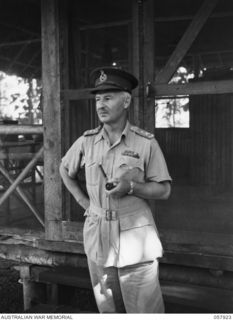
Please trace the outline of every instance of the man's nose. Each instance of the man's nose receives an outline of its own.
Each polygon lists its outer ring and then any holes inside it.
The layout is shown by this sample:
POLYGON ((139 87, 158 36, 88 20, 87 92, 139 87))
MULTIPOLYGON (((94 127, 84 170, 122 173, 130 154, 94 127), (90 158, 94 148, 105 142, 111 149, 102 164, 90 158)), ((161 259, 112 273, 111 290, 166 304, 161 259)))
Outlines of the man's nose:
POLYGON ((97 101, 96 105, 98 109, 103 108, 105 105, 103 100, 98 100, 100 101, 97 101))

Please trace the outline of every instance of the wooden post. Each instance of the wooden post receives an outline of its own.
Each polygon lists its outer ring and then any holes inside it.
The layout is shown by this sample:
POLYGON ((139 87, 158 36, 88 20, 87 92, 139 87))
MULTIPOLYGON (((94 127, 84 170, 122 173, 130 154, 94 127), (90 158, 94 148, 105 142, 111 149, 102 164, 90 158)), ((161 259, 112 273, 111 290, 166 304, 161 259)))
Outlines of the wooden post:
MULTIPOLYGON (((140 61, 139 54, 139 5, 137 0, 133 0, 132 3, 132 34, 130 34, 130 38, 132 39, 132 66, 131 66, 133 74, 138 78, 139 82, 139 87, 141 84, 141 82, 139 70, 139 59, 140 61)), ((133 122, 138 126, 140 126, 142 121, 141 120, 140 111, 141 107, 140 100, 140 89, 138 88, 134 91, 133 112, 133 122)))
POLYGON ((20 265, 22 266, 17 266, 14 268, 20 272, 20 282, 23 286, 23 293, 24 307, 24 311, 29 310, 32 306, 34 301, 35 302, 44 302, 46 297, 46 292, 45 290, 46 288, 44 284, 39 284, 35 282, 31 279, 31 265, 20 265))
POLYGON ((144 70, 144 88, 143 92, 144 96, 144 129, 150 131, 148 132, 154 133, 155 127, 155 101, 154 97, 150 98, 146 96, 146 88, 147 84, 154 81, 155 73, 155 61, 154 38, 155 38, 154 31, 154 0, 148 0, 144 2, 143 18, 144 32, 144 41, 143 48, 144 64, 143 62, 144 70))
MULTIPOLYGON (((155 61, 154 38, 155 38, 154 31, 154 0, 147 0, 143 2, 143 14, 142 18, 143 24, 143 41, 140 45, 142 46, 143 58, 143 88, 142 92, 143 96, 143 128, 149 132, 154 133, 155 129, 155 101, 154 97, 147 97, 146 90, 148 83, 152 83, 154 81, 155 73, 155 61)), ((155 207, 156 205, 155 201, 151 200, 150 199, 149 203, 154 216, 156 223, 158 219, 158 213, 155 207)))
MULTIPOLYGON (((136 97, 134 99, 134 123, 140 127, 154 134, 155 126, 155 98, 147 96, 146 88, 148 83, 152 83, 154 81, 155 67, 154 44, 154 0, 133 0, 133 33, 132 37, 133 41, 132 46, 133 73, 139 78, 139 86, 136 97)), ((155 211, 155 202, 150 200, 150 204, 153 214, 155 211)))
POLYGON ((42 0, 41 3, 42 29, 42 79, 43 89, 44 143, 45 152, 44 153, 44 184, 45 230, 45 237, 49 240, 61 240, 62 232, 61 224, 62 218, 62 185, 59 173, 59 168, 61 156, 61 116, 62 118, 60 95, 60 62, 59 57, 60 53, 59 38, 59 28, 58 1, 54 0, 42 0))
MULTIPOLYGON (((70 76, 69 63, 70 65, 69 56, 69 39, 68 28, 69 30, 68 21, 68 14, 67 14, 70 3, 64 0, 60 1, 60 19, 59 17, 60 25, 60 35, 59 37, 61 45, 60 46, 60 67, 61 65, 60 74, 60 80, 61 90, 69 90, 70 86, 70 76)), ((62 141, 61 147, 62 157, 71 145, 70 118, 70 98, 66 95, 61 95, 61 107, 63 115, 61 125, 61 129, 63 133, 61 143, 62 141)), ((71 195, 62 183, 62 201, 63 215, 64 219, 70 220, 70 215, 71 211, 70 207, 71 199, 71 195)))
POLYGON ((154 99, 148 98, 146 96, 146 86, 148 82, 154 82, 154 68, 155 70, 154 61, 154 18, 153 20, 154 12, 153 6, 154 4, 153 0, 141 1, 143 0, 134 0, 132 9, 133 21, 132 28, 133 32, 132 37, 132 71, 139 80, 139 88, 137 89, 136 96, 134 99, 134 123, 139 126, 149 131, 154 132, 155 120, 155 106, 154 99))
MULTIPOLYGON (((229 172, 230 170, 229 179, 229 186, 232 187, 233 187, 233 160, 232 162, 233 156, 233 128, 232 124, 233 120, 233 108, 231 108, 230 111, 229 121, 230 133, 229 137, 230 141, 229 143, 230 147, 229 153, 230 155, 230 165, 229 172)), ((229 98, 229 103, 232 107, 233 103, 233 96, 232 94, 229 98)))
POLYGON ((47 293, 47 297, 48 297, 46 302, 51 305, 58 305, 59 302, 58 297, 58 286, 59 288, 58 284, 54 283, 49 283, 46 285, 47 293))

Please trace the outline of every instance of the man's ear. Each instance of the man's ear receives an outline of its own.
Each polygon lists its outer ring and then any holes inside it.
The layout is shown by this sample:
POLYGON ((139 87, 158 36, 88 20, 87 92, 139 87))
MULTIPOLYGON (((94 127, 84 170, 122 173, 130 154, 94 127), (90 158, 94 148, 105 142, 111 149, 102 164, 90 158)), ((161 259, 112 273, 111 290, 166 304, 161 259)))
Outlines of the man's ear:
POLYGON ((131 97, 130 96, 126 96, 125 99, 124 103, 124 107, 126 110, 129 106, 131 101, 131 97))

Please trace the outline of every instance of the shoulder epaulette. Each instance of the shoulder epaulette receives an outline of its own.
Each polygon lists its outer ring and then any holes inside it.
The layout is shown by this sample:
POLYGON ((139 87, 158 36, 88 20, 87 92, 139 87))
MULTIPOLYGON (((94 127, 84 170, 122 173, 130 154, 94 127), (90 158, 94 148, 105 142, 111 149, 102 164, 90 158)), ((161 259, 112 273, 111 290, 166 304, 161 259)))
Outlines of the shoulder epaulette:
POLYGON ((154 138, 154 135, 153 134, 139 128, 135 126, 131 126, 130 130, 141 136, 146 137, 144 138, 150 139, 154 138))
POLYGON ((85 136, 89 136, 98 134, 100 132, 101 128, 101 126, 97 127, 97 128, 85 131, 83 135, 85 136))

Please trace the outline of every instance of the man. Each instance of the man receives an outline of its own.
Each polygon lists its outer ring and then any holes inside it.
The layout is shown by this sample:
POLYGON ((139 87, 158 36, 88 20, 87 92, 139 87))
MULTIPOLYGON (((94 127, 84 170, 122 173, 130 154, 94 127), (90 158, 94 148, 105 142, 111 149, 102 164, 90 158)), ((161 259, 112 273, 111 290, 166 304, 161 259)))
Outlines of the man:
POLYGON ((131 100, 131 92, 138 84, 137 79, 129 73, 118 68, 105 67, 93 71, 91 76, 96 86, 90 91, 95 94, 97 114, 102 125, 95 129, 87 131, 73 144, 62 160, 60 171, 64 183, 79 204, 86 210, 85 214, 86 218, 84 226, 84 247, 88 260, 88 264, 93 288, 98 308, 101 313, 159 313, 164 312, 163 301, 158 278, 158 258, 162 256, 162 248, 150 208, 146 199, 167 199, 170 194, 170 178, 164 158, 158 144, 153 135, 130 124, 127 119, 127 115, 131 100), (85 165, 86 183, 88 197, 83 193, 79 183, 76 179, 79 168, 85 165))

